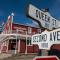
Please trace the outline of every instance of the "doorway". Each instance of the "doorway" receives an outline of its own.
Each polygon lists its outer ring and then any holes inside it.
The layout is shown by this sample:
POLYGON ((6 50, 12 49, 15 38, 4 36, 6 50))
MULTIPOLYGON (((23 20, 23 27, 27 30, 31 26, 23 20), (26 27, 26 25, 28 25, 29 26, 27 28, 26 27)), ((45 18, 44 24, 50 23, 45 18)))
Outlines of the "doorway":
POLYGON ((16 44, 18 43, 18 39, 16 43, 16 39, 11 39, 10 41, 9 39, 9 43, 8 47, 9 53, 15 53, 16 49, 17 51, 16 44))

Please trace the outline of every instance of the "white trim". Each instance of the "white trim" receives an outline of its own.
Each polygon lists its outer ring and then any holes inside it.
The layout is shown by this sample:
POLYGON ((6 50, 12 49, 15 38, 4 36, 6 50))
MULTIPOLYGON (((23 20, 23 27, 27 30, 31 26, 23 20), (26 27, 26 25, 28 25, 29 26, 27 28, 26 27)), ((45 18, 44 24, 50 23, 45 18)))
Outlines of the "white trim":
POLYGON ((26 46, 33 46, 33 44, 29 45, 26 46))
POLYGON ((19 39, 18 46, 18 54, 20 51, 20 41, 19 39))
POLYGON ((9 40, 7 40, 7 51, 5 52, 8 52, 9 46, 9 40))
POLYGON ((14 36, 19 36, 22 37, 20 36, 25 37, 31 37, 31 35, 27 35, 19 34, 0 34, 0 42, 5 40, 5 38, 13 35, 14 36))

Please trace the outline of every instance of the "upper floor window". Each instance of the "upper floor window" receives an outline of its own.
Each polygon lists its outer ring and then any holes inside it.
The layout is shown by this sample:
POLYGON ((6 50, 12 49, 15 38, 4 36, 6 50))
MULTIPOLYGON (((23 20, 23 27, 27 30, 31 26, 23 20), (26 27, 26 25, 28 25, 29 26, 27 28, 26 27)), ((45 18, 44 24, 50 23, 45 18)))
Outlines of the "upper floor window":
POLYGON ((30 27, 28 27, 28 34, 31 34, 32 32, 32 28, 30 27))

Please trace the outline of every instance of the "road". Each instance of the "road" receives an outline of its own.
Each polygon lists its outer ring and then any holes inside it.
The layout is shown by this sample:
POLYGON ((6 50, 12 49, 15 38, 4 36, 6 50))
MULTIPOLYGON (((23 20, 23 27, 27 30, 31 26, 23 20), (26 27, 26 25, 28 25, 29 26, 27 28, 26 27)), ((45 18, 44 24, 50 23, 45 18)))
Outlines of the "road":
POLYGON ((34 57, 38 55, 20 55, 22 56, 18 55, 16 55, 14 56, 2 59, 0 59, 1 60, 33 60, 34 57))

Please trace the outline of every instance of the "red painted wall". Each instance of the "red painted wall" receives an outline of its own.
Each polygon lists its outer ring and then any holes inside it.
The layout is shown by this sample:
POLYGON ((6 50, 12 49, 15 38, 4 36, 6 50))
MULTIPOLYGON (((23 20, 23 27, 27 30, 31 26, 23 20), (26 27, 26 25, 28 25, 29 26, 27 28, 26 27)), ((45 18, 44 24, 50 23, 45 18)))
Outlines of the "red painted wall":
MULTIPOLYGON (((12 26, 12 30, 13 30, 17 31, 15 30, 17 29, 21 31, 17 33, 23 34, 26 34, 26 32, 27 31, 28 32, 28 27, 30 26, 21 25, 17 24, 13 24, 12 26)), ((37 53, 38 51, 38 46, 37 45, 33 45, 31 46, 27 46, 27 52, 30 53, 37 53)), ((25 43, 23 39, 21 39, 20 42, 20 53, 25 53, 26 47, 26 41, 25 43)), ((35 34, 38 33, 38 28, 31 27, 29 28, 32 28, 31 35, 35 34)), ((29 35, 31 34, 27 33, 29 35)), ((17 32, 15 32, 15 33, 16 33, 17 32)))
POLYGON ((55 44, 51 46, 51 49, 56 49, 60 51, 60 44, 55 44))
POLYGON ((0 52, 5 53, 7 49, 7 46, 3 46, 2 51, 0 52))
POLYGON ((27 52, 29 53, 33 53, 33 46, 27 46, 27 52))
POLYGON ((38 45, 33 45, 31 46, 27 46, 27 52, 30 53, 38 53, 39 49, 38 45))
POLYGON ((20 53, 25 53, 26 47, 25 41, 24 40, 20 40, 20 53))
POLYGON ((39 49, 38 45, 34 45, 34 53, 38 53, 39 49))
POLYGON ((1 52, 6 53, 4 52, 8 52, 8 45, 7 41, 3 41, 5 42, 2 42, 1 47, 1 52))
MULTIPOLYGON (((26 30, 29 35, 30 35, 28 32, 28 27, 30 26, 21 25, 17 24, 13 24, 12 26, 12 30, 16 30, 17 29, 21 31, 17 33, 23 34, 26 33, 26 30)), ((38 29, 40 28, 31 27, 29 27, 33 29, 32 30, 31 35, 35 33, 35 34, 38 33, 38 29)), ((16 31, 15 32, 16 34, 16 31)))

